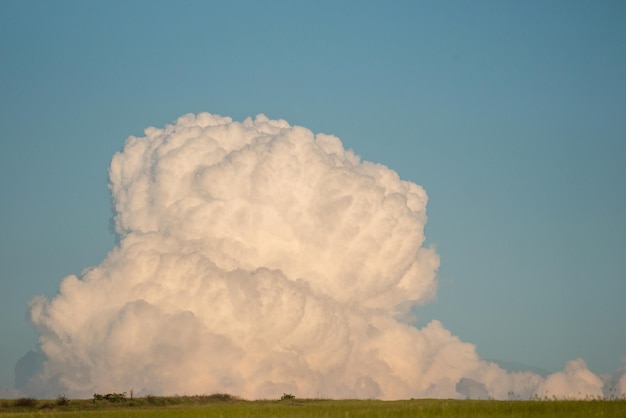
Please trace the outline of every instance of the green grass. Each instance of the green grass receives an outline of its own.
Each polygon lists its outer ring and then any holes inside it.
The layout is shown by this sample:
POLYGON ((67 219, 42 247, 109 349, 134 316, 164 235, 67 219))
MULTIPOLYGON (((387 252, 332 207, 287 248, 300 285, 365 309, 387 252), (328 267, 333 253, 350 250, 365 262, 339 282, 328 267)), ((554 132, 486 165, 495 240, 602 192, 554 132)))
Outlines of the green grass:
POLYGON ((55 401, 38 400, 35 405, 16 406, 13 400, 0 401, 0 417, 94 417, 127 417, 131 418, 152 417, 219 418, 242 417, 309 417, 314 418, 355 417, 440 417, 444 418, 471 417, 574 417, 586 418, 597 417, 626 417, 626 400, 556 401, 527 401, 421 400, 386 401, 366 400, 307 400, 293 399, 277 401, 247 401, 222 395, 207 396, 177 397, 155 397, 128 399, 118 402, 83 400, 71 400, 65 404, 55 401))

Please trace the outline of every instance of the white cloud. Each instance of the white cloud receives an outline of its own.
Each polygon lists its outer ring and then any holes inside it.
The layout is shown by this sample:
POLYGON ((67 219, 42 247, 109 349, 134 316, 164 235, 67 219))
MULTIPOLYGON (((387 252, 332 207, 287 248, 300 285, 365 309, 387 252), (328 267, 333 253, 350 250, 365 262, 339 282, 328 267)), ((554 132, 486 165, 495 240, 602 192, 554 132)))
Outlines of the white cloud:
POLYGON ((586 363, 581 359, 576 359, 567 363, 564 371, 551 374, 544 380, 535 393, 539 399, 548 398, 585 399, 599 398, 603 397, 603 388, 604 384, 601 378, 590 371, 587 367, 586 363))
POLYGON ((31 387, 46 387, 50 395, 89 396, 95 392, 133 390, 139 394, 191 394, 225 392, 249 398, 279 397, 284 391, 302 397, 337 397, 384 398, 488 396, 505 399, 511 391, 530 398, 540 384, 551 391, 572 377, 575 383, 563 393, 569 396, 572 390, 597 390, 597 380, 578 363, 542 383, 541 377, 532 373, 510 373, 478 358, 474 346, 460 341, 435 320, 420 330, 401 321, 411 304, 427 302, 435 296, 439 257, 433 248, 423 247, 427 197, 422 187, 402 179, 386 166, 363 161, 334 137, 259 116, 241 122, 205 113, 185 116, 163 129, 147 128, 143 138, 130 137, 110 165, 110 181, 119 243, 98 266, 64 279, 55 298, 36 297, 31 303, 31 319, 40 335, 40 353, 46 359, 28 381, 31 387))

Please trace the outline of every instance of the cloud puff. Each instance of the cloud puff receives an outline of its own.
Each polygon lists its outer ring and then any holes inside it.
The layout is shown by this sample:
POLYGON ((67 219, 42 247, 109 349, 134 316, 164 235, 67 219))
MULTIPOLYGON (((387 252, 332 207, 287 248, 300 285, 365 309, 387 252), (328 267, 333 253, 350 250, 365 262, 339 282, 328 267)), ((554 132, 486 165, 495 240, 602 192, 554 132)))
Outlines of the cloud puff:
POLYGON ((551 374, 546 379, 538 388, 536 392, 537 397, 542 398, 549 398, 553 397, 572 399, 599 398, 603 397, 603 388, 604 384, 601 378, 590 371, 582 359, 576 359, 567 363, 564 371, 551 374))
POLYGON ((185 115, 163 129, 147 128, 144 137, 130 137, 111 163, 109 175, 119 243, 99 265, 64 279, 55 298, 37 297, 31 301, 31 319, 40 336, 40 366, 22 386, 49 395, 90 396, 95 392, 131 390, 139 394, 191 394, 225 392, 249 398, 275 398, 285 392, 304 397, 408 398, 413 397, 507 397, 512 392, 528 398, 540 387, 555 394, 590 389, 595 395, 598 381, 581 363, 573 363, 563 374, 544 379, 533 373, 508 373, 496 365, 479 359, 473 345, 458 340, 436 320, 420 329, 402 321, 412 305, 434 298, 439 257, 433 248, 423 246, 427 196, 421 186, 400 179, 394 171, 382 165, 362 161, 337 138, 260 115, 240 123, 225 117, 205 113, 185 115), (564 384, 572 378, 574 387, 564 384))

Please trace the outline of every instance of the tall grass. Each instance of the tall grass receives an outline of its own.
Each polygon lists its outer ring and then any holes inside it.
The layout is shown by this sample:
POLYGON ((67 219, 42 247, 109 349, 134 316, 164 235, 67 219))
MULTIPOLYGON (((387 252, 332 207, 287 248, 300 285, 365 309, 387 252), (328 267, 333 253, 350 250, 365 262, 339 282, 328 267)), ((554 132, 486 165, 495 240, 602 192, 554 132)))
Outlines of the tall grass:
POLYGON ((152 397, 129 399, 122 402, 94 402, 90 400, 70 400, 66 405, 60 405, 52 401, 40 401, 34 406, 12 406, 4 400, 0 409, 0 417, 113 417, 139 418, 144 417, 225 418, 236 417, 308 417, 312 418, 357 417, 422 417, 445 418, 468 417, 539 417, 588 418, 592 417, 617 418, 626 417, 626 400, 556 401, 535 401, 415 400, 393 401, 355 400, 303 400, 289 398, 277 401, 245 401, 225 395, 190 397, 152 397))

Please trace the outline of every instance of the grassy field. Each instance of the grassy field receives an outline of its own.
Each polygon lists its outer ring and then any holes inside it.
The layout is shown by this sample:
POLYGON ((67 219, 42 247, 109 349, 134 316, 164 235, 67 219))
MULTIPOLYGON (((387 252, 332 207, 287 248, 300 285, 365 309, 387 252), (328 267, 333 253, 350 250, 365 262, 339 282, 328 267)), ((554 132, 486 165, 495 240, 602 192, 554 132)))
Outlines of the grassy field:
POLYGON ((55 400, 22 400, 22 406, 15 400, 0 401, 0 417, 127 417, 131 418, 148 417, 181 417, 190 418, 213 417, 310 417, 314 418, 351 417, 518 417, 621 417, 626 417, 626 400, 558 401, 519 401, 433 400, 429 399, 394 401, 356 400, 311 400, 289 399, 277 401, 246 401, 223 395, 184 397, 155 397, 115 400, 68 400, 63 398, 55 400))

